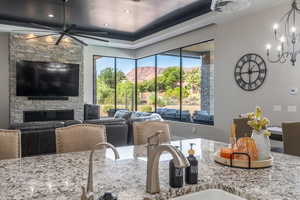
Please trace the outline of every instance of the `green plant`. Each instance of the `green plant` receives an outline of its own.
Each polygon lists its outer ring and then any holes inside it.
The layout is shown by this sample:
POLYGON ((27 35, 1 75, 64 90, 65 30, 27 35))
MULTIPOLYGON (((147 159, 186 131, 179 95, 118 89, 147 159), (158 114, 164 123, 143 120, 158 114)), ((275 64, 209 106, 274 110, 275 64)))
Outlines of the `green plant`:
POLYGON ((152 112, 152 106, 148 105, 142 105, 144 106, 140 106, 140 111, 143 112, 152 112))
POLYGON ((108 112, 110 110, 114 108, 114 106, 112 105, 105 105, 104 104, 103 109, 104 112, 108 112))

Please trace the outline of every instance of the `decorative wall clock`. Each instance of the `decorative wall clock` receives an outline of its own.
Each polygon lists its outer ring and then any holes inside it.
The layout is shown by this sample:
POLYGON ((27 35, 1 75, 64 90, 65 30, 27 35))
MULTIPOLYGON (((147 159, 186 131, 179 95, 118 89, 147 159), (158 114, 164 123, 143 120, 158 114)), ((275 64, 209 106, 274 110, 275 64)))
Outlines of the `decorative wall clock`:
POLYGON ((241 88, 246 91, 253 91, 257 89, 261 86, 262 86, 266 78, 267 74, 267 68, 266 64, 264 60, 260 55, 254 54, 245 54, 237 63, 235 69, 235 78, 236 82, 239 86, 241 88))

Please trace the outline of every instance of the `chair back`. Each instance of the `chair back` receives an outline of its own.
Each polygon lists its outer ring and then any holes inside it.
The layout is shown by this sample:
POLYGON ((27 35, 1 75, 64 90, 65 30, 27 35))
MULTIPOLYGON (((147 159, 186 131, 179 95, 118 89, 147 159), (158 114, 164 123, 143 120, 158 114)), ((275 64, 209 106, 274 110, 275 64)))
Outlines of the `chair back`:
POLYGON ((300 156, 300 148, 299 144, 300 138, 300 122, 292 122, 288 123, 282 123, 283 137, 284 153, 297 156, 300 156))
POLYGON ((106 142, 107 140, 106 135, 106 131, 105 126, 101 125, 87 124, 76 124, 78 125, 73 125, 66 127, 56 129, 55 133, 56 135, 56 149, 57 153, 75 152, 82 151, 87 151, 92 150, 97 143, 106 142))
POLYGON ((170 137, 171 139, 170 133, 169 126, 166 122, 162 121, 146 121, 142 122, 137 122, 133 123, 133 130, 134 144, 137 145, 147 144, 147 138, 151 136, 157 132, 158 131, 162 131, 162 134, 158 137, 160 137, 160 142, 163 143, 170 142, 170 137))
POLYGON ((21 157, 21 134, 19 130, 6 130, 0 129, 0 160, 4 159, 8 159, 17 158, 21 157))
POLYGON ((251 137, 252 133, 252 129, 248 124, 249 119, 247 118, 237 118, 233 120, 233 121, 236 126, 236 138, 238 139, 242 137, 251 137))

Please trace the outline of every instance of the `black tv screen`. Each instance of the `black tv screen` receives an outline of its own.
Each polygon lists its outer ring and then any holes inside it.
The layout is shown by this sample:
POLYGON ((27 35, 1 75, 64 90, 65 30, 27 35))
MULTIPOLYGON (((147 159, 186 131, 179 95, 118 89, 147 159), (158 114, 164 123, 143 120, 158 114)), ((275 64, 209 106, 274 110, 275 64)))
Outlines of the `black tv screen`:
POLYGON ((38 97, 47 96, 52 97, 59 96, 79 96, 79 65, 77 64, 52 63, 48 62, 19 61, 18 61, 16 65, 17 73, 17 87, 16 96, 23 96, 38 97))

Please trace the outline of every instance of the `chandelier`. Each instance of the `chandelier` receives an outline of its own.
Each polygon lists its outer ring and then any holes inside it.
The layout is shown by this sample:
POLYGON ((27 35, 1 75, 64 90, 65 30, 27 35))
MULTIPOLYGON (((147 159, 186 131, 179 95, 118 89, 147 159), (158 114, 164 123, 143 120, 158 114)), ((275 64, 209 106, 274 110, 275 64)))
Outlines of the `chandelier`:
POLYGON ((296 0, 293 0, 292 3, 291 8, 281 19, 279 23, 275 23, 273 27, 274 37, 274 39, 278 45, 276 50, 277 50, 276 56, 275 54, 273 59, 270 55, 271 48, 271 44, 266 45, 268 61, 272 63, 285 63, 289 60, 294 67, 295 65, 297 56, 300 52, 300 48, 299 44, 300 34, 297 30, 296 23, 296 19, 298 14, 300 14, 300 8, 296 0))

